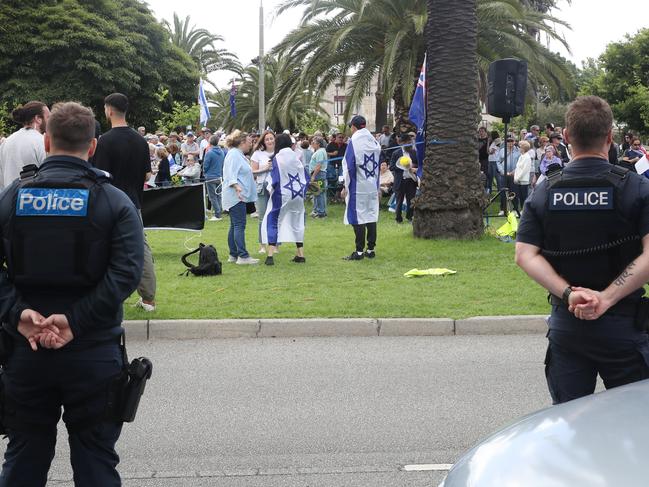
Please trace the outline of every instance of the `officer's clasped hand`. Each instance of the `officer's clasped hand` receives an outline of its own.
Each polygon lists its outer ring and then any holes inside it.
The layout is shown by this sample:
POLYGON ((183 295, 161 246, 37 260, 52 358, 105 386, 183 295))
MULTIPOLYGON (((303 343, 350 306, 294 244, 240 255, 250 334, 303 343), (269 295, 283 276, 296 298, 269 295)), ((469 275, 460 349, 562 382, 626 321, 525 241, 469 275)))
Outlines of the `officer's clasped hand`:
POLYGON ((39 345, 44 348, 53 349, 58 349, 64 346, 74 338, 67 319, 65 315, 59 314, 55 314, 46 318, 36 311, 30 309, 26 309, 21 313, 18 325, 18 332, 25 337, 28 341, 32 350, 37 351, 39 345))
POLYGON ((573 287, 572 292, 569 297, 569 311, 573 313, 578 319, 587 320, 595 320, 599 318, 609 309, 611 305, 602 293, 590 289, 578 287, 573 287))

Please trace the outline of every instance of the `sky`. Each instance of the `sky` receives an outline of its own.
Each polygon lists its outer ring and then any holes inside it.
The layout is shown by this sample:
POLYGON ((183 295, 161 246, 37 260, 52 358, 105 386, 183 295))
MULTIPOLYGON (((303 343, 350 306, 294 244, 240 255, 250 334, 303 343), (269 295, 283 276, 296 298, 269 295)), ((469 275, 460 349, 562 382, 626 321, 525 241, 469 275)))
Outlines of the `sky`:
MULTIPOLYGON (((608 43, 622 40, 627 33, 632 34, 647 25, 644 16, 647 0, 573 0, 570 4, 565 0, 559 2, 560 11, 554 12, 556 16, 569 22, 573 31, 564 30, 564 35, 570 46, 571 54, 555 43, 550 46, 553 50, 557 50, 581 67, 581 61, 589 57, 598 57, 604 50, 608 43)), ((175 0, 147 0, 148 5, 160 20, 166 19, 172 21, 174 11, 182 18, 190 14, 192 24, 224 37, 225 41, 217 45, 236 54, 244 65, 258 55, 258 25, 260 0, 237 0, 233 2, 222 0, 190 3, 203 8, 188 10, 183 2, 175 0)), ((287 33, 298 25, 302 11, 297 9, 277 17, 274 10, 283 0, 263 0, 265 12, 265 46, 267 51, 279 42, 287 33)), ((220 86, 225 86, 232 74, 222 73, 211 78, 220 86)))

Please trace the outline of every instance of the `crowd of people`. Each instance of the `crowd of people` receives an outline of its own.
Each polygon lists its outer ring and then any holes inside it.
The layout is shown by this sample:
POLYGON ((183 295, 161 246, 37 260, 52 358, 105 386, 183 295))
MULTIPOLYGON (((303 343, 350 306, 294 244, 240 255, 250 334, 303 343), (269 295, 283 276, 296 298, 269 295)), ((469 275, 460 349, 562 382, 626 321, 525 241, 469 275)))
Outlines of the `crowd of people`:
MULTIPOLYGON (((572 160, 571 147, 563 142, 563 128, 548 122, 543 133, 538 125, 533 125, 529 130, 523 129, 517 134, 511 132, 505 135, 504 142, 499 131, 488 132, 485 126, 478 127, 479 158, 480 168, 484 183, 485 192, 490 195, 495 189, 499 194, 500 206, 499 217, 509 210, 506 190, 515 195, 512 201, 512 210, 519 214, 527 198, 536 185, 550 172, 561 169, 572 160)), ((624 134, 622 144, 612 143, 608 154, 610 163, 624 167, 633 172, 637 172, 635 164, 648 153, 639 138, 629 132, 624 134)), ((649 178, 649 171, 642 172, 649 178)))
MULTIPOLYGON (((409 145, 411 138, 409 134, 387 137, 383 134, 370 134, 363 117, 357 116, 350 125, 352 137, 337 132, 327 136, 319 131, 313 134, 265 131, 259 134, 236 130, 228 135, 203 126, 197 134, 193 130, 147 133, 146 127, 130 128, 126 120, 129 104, 127 96, 117 93, 105 97, 104 110, 111 129, 102 135, 98 122, 96 126, 97 149, 89 162, 95 167, 111 174, 113 184, 127 194, 137 209, 141 211, 144 189, 186 184, 205 184, 209 221, 221 221, 225 212, 230 218, 230 228, 228 233, 229 261, 242 265, 259 263, 247 250, 245 240, 246 221, 249 215, 258 218, 259 253, 266 255, 265 264, 274 266, 274 256, 280 243, 294 242, 297 248, 293 262, 304 263, 304 234, 307 192, 313 197, 312 218, 327 218, 328 200, 347 203, 345 222, 354 226, 359 244, 361 227, 367 235, 367 245, 351 255, 351 260, 374 256, 380 194, 395 194, 400 202, 396 220, 401 222, 401 202, 405 199, 408 205, 406 218, 412 220, 411 202, 416 188, 416 151, 411 147, 396 151, 388 150, 389 146, 409 145), (357 154, 351 142, 357 132, 365 151, 357 154), (384 175, 395 171, 396 175, 387 179, 384 175), (371 200, 376 200, 376 210, 371 200)), ((30 165, 40 166, 47 158, 42 142, 50 109, 42 102, 31 102, 14 110, 14 119, 24 127, 7 138, 0 139, 0 173, 2 185, 6 186, 18 178, 23 167, 30 165)), ((145 238, 145 262, 138 306, 147 311, 155 310, 156 279, 151 250, 145 238)))
MULTIPOLYGON (((326 218, 328 202, 344 202, 349 205, 349 165, 355 149, 351 150, 353 136, 337 133, 326 135, 318 131, 313 134, 266 131, 259 133, 246 133, 236 130, 229 135, 203 126, 196 134, 193 130, 147 133, 146 127, 130 128, 126 120, 128 100, 124 95, 114 94, 105 99, 105 113, 112 129, 102 135, 97 122, 97 151, 90 161, 95 167, 111 172, 114 185, 123 190, 140 210, 143 189, 183 184, 205 184, 209 220, 220 221, 227 212, 231 221, 228 235, 229 261, 242 265, 259 263, 259 259, 252 257, 244 244, 247 216, 258 217, 258 253, 264 255, 266 265, 274 265, 274 257, 279 243, 294 242, 297 248, 293 262, 304 263, 304 225, 308 195, 312 199, 311 218, 326 218)), ((552 171, 563 168, 571 159, 571 148, 563 143, 563 128, 549 123, 542 132, 539 126, 505 135, 504 140, 497 131, 488 132, 484 126, 478 128, 479 161, 486 193, 499 192, 500 216, 509 211, 507 190, 515 194, 511 210, 519 213, 534 186, 552 171)), ((363 168, 365 179, 376 180, 376 199, 385 198, 394 210, 396 222, 408 221, 413 219, 413 201, 419 186, 417 171, 419 166, 414 133, 384 127, 380 133, 370 133, 364 123, 358 122, 368 154, 377 149, 376 157, 372 156, 371 167, 353 161, 363 168)), ((50 109, 41 102, 31 102, 14 110, 14 120, 23 127, 6 139, 0 139, 0 182, 4 187, 18 178, 22 167, 31 164, 40 165, 46 156, 42 141, 50 109)), ((628 132, 621 145, 611 144, 609 161, 635 171, 635 165, 646 153, 639 139, 628 132)), ((149 312, 155 309, 155 272, 151 251, 145 240, 145 266, 138 305, 149 312)), ((351 255, 356 259, 365 252, 364 248, 351 255)), ((346 222, 356 221, 345 214, 346 222)))

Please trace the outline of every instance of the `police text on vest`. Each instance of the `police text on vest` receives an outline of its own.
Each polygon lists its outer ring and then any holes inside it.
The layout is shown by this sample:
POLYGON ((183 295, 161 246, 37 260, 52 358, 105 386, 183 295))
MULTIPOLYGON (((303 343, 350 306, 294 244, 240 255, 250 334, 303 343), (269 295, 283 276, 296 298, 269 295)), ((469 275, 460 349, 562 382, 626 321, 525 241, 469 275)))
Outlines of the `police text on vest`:
POLYGON ((16 216, 63 216, 82 217, 87 215, 89 191, 87 189, 59 188, 24 188, 19 190, 16 203, 16 216))
POLYGON ((556 188, 551 191, 549 197, 549 209, 557 211, 594 210, 609 210, 614 208, 614 189, 610 187, 597 187, 595 188, 556 188))

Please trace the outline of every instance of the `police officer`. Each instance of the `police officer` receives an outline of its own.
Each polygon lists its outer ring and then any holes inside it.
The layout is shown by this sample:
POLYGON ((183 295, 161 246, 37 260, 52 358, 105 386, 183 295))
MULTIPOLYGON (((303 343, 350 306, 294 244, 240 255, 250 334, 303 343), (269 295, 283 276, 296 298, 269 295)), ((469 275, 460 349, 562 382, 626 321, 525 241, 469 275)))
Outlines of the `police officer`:
POLYGON ((119 459, 114 449, 123 425, 108 412, 115 379, 122 372, 124 355, 120 346, 123 301, 134 291, 141 277, 143 262, 143 238, 141 224, 137 211, 128 197, 109 183, 109 174, 92 168, 87 161, 96 148, 94 115, 91 110, 76 103, 63 103, 54 106, 45 135, 45 148, 49 155, 40 169, 23 170, 21 177, 0 194, 0 262, 4 263, 0 275, 0 317, 3 323, 4 342, 9 344, 8 357, 4 357, 2 384, 4 388, 3 425, 9 438, 0 480, 1 487, 33 487, 46 485, 48 471, 55 452, 56 428, 63 407, 63 418, 69 433, 70 455, 76 486, 118 486, 122 484, 116 469, 119 459))
POLYGON ((649 377, 649 342, 646 331, 646 303, 642 286, 649 280, 649 180, 608 163, 608 152, 612 139, 612 113, 608 104, 597 96, 580 97, 570 105, 566 117, 565 137, 572 144, 574 158, 562 171, 555 172, 537 186, 535 192, 526 202, 518 231, 515 262, 531 277, 550 292, 552 308, 549 324, 546 375, 548 386, 554 403, 560 403, 593 393, 598 373, 607 389, 649 377))

